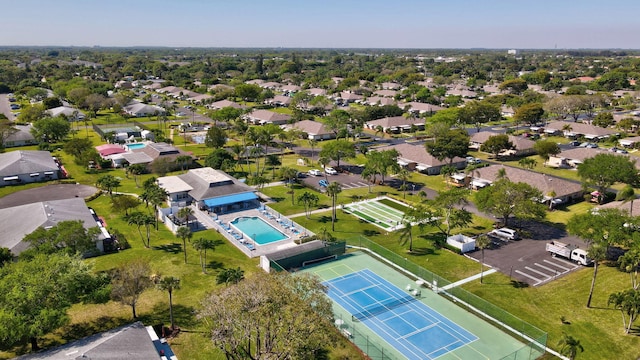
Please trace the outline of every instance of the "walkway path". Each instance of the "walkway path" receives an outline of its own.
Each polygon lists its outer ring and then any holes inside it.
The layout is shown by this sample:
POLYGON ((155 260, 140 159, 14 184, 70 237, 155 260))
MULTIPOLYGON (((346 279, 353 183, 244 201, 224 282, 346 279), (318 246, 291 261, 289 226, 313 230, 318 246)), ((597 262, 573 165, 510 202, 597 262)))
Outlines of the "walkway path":
POLYGON ((461 285, 478 279, 482 276, 488 275, 496 272, 498 271, 494 269, 490 269, 488 270, 483 272, 458 281, 442 287, 440 289, 444 290, 448 290, 454 287, 460 286, 461 285))

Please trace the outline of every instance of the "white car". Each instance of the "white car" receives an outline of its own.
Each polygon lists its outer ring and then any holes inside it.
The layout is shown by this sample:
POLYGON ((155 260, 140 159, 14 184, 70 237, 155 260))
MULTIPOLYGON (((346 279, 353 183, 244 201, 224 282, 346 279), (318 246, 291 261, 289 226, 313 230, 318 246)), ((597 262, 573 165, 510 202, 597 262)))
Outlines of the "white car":
POLYGON ((329 175, 335 175, 339 173, 333 168, 331 167, 325 167, 325 172, 329 175))
POLYGON ((322 176, 323 174, 321 170, 315 169, 313 169, 308 171, 308 174, 312 176, 322 176))
POLYGON ((520 239, 518 234, 515 230, 507 228, 500 228, 498 229, 492 230, 492 231, 488 233, 488 235, 503 239, 504 240, 516 240, 520 239))

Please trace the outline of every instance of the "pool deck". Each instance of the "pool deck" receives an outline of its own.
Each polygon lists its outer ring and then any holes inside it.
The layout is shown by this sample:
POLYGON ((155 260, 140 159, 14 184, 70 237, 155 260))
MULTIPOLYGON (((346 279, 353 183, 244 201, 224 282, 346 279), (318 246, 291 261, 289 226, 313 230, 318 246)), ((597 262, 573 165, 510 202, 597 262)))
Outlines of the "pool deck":
MULTIPOLYGON (((288 248, 298 246, 294 241, 305 234, 305 230, 297 234, 293 232, 289 226, 284 226, 278 222, 279 218, 275 216, 267 209, 263 210, 259 209, 252 209, 220 215, 216 219, 205 211, 198 210, 193 206, 195 216, 200 224, 209 230, 217 231, 230 241, 234 245, 249 257, 257 257, 279 251, 288 248), (284 234, 289 238, 282 240, 262 245, 256 244, 250 239, 236 238, 238 233, 234 230, 235 236, 228 229, 229 223, 238 217, 258 217, 284 234), (271 213, 271 217, 266 215, 271 213)), ((291 221, 285 217, 281 216, 280 219, 291 221)), ((307 231, 306 235, 314 235, 307 231)))

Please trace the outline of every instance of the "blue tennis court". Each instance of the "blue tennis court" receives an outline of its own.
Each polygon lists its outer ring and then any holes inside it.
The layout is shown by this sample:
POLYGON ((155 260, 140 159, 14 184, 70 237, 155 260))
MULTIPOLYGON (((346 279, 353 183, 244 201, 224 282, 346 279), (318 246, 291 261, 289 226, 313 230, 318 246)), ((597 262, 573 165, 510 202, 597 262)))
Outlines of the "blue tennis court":
POLYGON ((368 269, 364 269, 323 282, 329 287, 328 295, 351 314, 353 318, 358 320, 378 334, 398 351, 411 360, 434 359, 456 349, 475 341, 479 338, 474 335, 415 298, 412 294, 404 291, 368 269))

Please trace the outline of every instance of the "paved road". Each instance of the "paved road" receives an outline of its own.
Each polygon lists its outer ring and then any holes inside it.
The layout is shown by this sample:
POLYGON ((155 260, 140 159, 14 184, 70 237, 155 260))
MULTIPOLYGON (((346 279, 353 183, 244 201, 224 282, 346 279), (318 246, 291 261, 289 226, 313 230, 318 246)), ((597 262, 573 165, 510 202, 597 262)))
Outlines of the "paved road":
POLYGON ((8 99, 7 94, 0 94, 0 113, 4 114, 9 120, 13 120, 16 118, 13 114, 10 109, 10 103, 8 99))
POLYGON ((59 184, 55 185, 48 185, 36 188, 24 190, 4 196, 0 198, 0 208, 7 208, 36 202, 67 199, 79 197, 80 198, 85 198, 94 194, 98 191, 95 187, 91 186, 75 184, 59 184))

